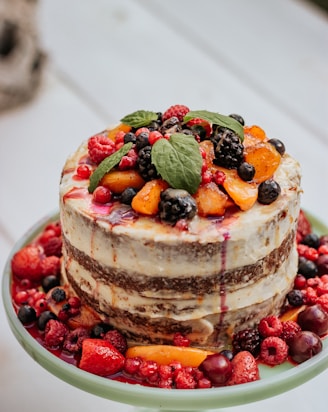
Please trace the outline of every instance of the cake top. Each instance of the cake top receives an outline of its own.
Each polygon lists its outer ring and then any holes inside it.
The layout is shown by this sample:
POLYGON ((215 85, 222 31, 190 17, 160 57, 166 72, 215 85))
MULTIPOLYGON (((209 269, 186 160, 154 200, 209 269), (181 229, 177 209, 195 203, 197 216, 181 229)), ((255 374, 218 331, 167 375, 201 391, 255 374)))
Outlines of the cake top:
MULTIPOLYGON (((79 159, 73 159, 77 165, 73 178, 87 181, 87 188, 95 204, 102 205, 114 202, 128 206, 138 215, 151 217, 171 226, 187 227, 190 221, 195 217, 222 217, 231 211, 242 212, 248 211, 256 205, 269 205, 277 200, 281 194, 281 183, 275 177, 284 161, 288 163, 284 145, 279 139, 269 139, 263 129, 258 126, 246 126, 243 118, 236 114, 224 115, 204 110, 192 111, 185 105, 173 105, 163 113, 140 110, 123 117, 117 126, 103 131, 89 138, 79 154, 79 159)), ((68 161, 63 172, 63 176, 75 166, 68 161)))

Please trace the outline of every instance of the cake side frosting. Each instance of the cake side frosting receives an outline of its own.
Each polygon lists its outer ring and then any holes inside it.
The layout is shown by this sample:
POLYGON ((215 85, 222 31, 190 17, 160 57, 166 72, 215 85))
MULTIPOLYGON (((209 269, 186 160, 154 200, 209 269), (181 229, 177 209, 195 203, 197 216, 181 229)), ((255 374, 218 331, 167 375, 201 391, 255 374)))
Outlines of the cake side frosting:
MULTIPOLYGON (((63 169, 60 187, 60 210, 64 244, 63 253, 63 281, 68 284, 81 299, 94 308, 105 321, 122 330, 129 339, 138 343, 171 342, 175 332, 184 333, 195 346, 218 348, 227 344, 235 331, 242 327, 255 325, 266 314, 279 313, 284 303, 286 294, 291 289, 297 268, 297 257, 295 245, 295 235, 300 206, 300 168, 298 163, 286 153, 282 154, 271 178, 279 186, 279 197, 265 204, 255 201, 245 211, 244 205, 233 205, 228 201, 223 213, 206 215, 195 213, 182 219, 183 224, 162 221, 164 214, 147 215, 120 201, 120 196, 115 196, 105 203, 97 202, 90 188, 90 180, 78 177, 77 170, 80 165, 88 165, 95 170, 90 157, 89 139, 67 161, 63 169)), ((221 196, 226 201, 230 196, 229 187, 225 186, 221 196)), ((214 166, 214 173, 224 173, 225 169, 214 166)), ((251 181, 248 187, 257 189, 259 184, 251 181)), ((203 180, 199 186, 209 187, 203 180)), ((199 201, 198 191, 193 197, 199 201)), ((227 179, 232 173, 227 169, 227 179)), ((161 193, 169 185, 164 184, 161 193)), ((198 210, 203 206, 197 202, 198 210)), ((102 184, 105 178, 97 183, 102 184)))

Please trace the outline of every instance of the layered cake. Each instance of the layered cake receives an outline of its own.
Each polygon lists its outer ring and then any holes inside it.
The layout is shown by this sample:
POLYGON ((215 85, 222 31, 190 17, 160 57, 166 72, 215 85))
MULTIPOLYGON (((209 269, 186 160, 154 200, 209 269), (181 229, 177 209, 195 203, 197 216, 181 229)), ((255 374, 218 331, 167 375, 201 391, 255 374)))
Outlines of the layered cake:
POLYGON ((193 112, 186 106, 174 105, 162 113, 141 110, 124 117, 117 126, 107 129, 89 138, 68 159, 63 169, 60 185, 60 215, 63 239, 62 279, 80 299, 95 310, 102 320, 120 330, 132 343, 171 343, 176 332, 186 335, 193 346, 218 349, 228 345, 235 331, 255 325, 268 314, 279 314, 285 303, 285 296, 292 288, 298 265, 295 235, 300 206, 300 166, 287 152, 279 139, 270 139, 259 126, 245 126, 243 118, 237 115, 227 116, 203 110, 193 112))

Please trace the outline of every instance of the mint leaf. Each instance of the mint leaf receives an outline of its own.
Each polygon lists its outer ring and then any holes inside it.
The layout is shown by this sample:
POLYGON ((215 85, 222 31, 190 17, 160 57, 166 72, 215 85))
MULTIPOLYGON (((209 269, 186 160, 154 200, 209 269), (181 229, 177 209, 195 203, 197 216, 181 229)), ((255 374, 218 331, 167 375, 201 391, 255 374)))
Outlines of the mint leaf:
POLYGON ((221 126, 226 127, 234 131, 240 138, 242 143, 244 139, 244 130, 242 125, 236 120, 231 117, 223 115, 217 113, 204 110, 199 110, 197 111, 191 111, 187 113, 184 117, 184 122, 187 122, 192 119, 196 118, 200 118, 207 121, 212 124, 215 124, 221 126))
POLYGON ((89 193, 93 193, 103 176, 119 163, 123 156, 127 154, 131 148, 134 143, 130 142, 122 146, 119 150, 115 152, 111 155, 107 157, 102 161, 91 175, 88 189, 89 193))
POLYGON ((152 121, 157 120, 158 116, 157 113, 151 111, 139 110, 123 117, 121 120, 122 123, 135 128, 146 126, 152 122, 152 121))
POLYGON ((179 133, 172 134, 169 140, 163 139, 156 141, 152 147, 151 156, 152 162, 163 179, 168 182, 171 187, 178 189, 185 189, 191 194, 195 193, 201 181, 202 158, 199 150, 199 146, 194 137, 179 133))

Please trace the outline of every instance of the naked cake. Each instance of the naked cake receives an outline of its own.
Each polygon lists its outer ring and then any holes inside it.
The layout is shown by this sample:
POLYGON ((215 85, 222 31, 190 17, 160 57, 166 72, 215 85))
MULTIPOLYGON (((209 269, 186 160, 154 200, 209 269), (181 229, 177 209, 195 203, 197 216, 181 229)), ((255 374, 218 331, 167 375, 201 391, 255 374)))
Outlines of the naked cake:
POLYGON ((279 314, 285 303, 285 296, 292 288, 298 265, 295 235, 300 206, 300 166, 285 150, 283 142, 268 137, 261 127, 245 126, 243 118, 237 115, 227 116, 203 110, 193 111, 182 105, 174 105, 162 113, 140 110, 122 118, 120 123, 89 138, 68 158, 63 168, 60 186, 60 216, 63 240, 62 281, 106 322, 120 330, 133 343, 171 343, 176 331, 186 335, 194 347, 221 348, 230 343, 233 333, 245 327, 251 327, 270 314, 279 314))

